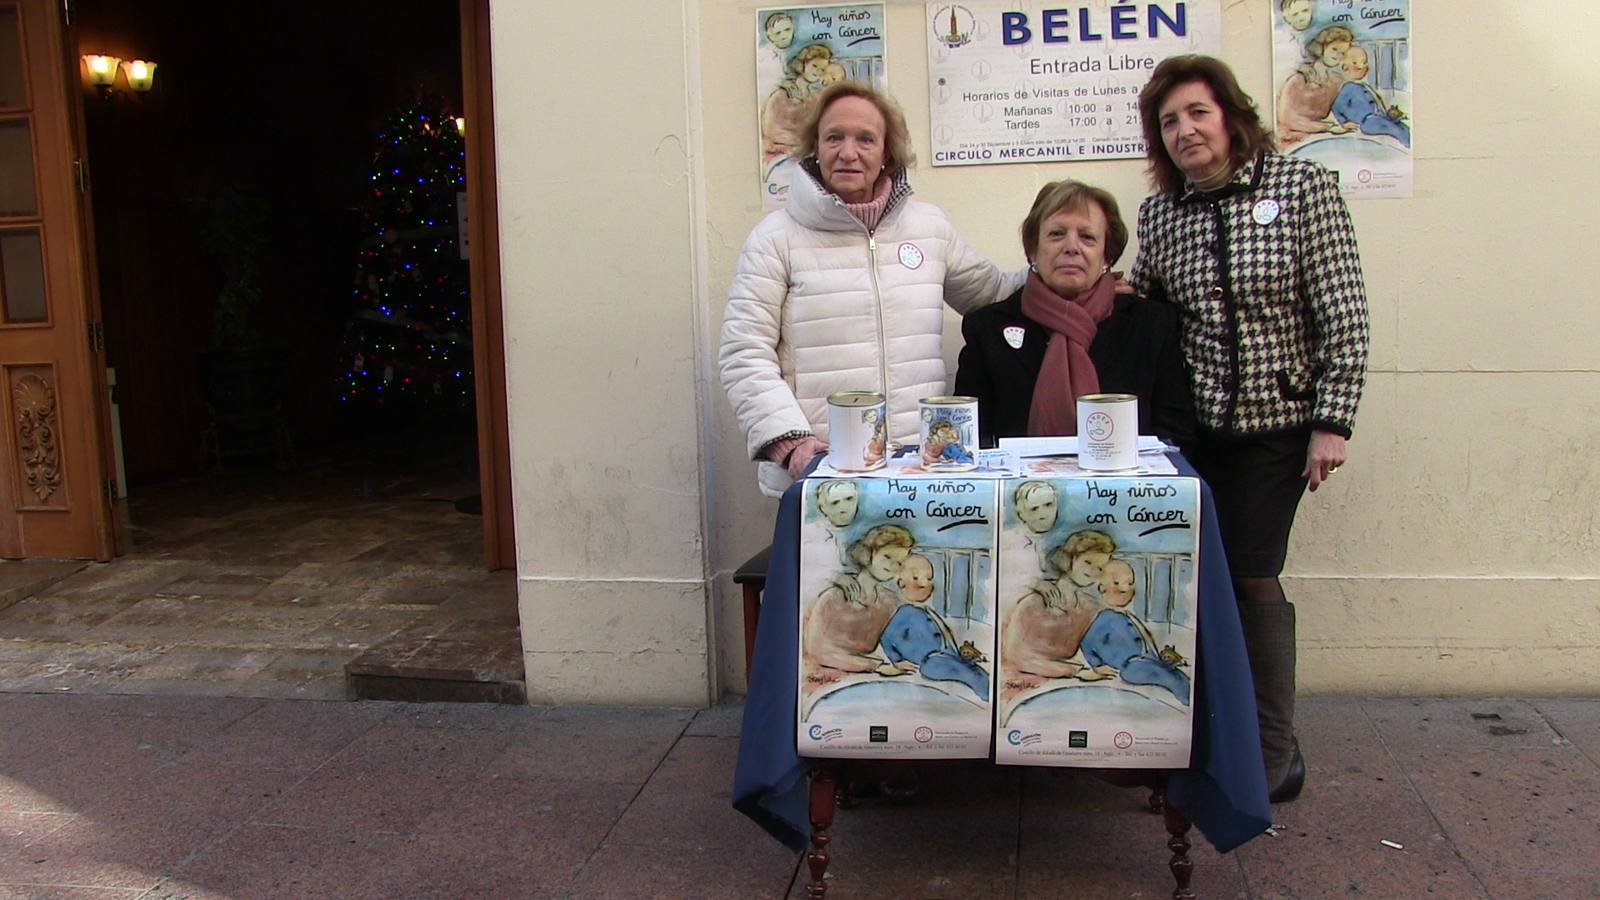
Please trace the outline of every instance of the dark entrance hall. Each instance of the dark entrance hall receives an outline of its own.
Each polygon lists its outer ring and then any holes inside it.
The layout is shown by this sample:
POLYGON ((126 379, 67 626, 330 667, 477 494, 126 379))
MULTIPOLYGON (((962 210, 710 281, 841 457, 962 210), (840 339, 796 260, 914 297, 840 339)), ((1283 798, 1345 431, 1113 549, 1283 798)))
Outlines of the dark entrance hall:
POLYGON ((476 16, 478 4, 431 0, 395 8, 360 5, 194 8, 171 0, 139 5, 88 0, 74 4, 77 52, 156 62, 154 86, 141 92, 126 78, 82 92, 105 365, 111 374, 122 557, 109 564, 0 563, 0 690, 187 691, 235 695, 520 700, 522 676, 513 574, 487 568, 509 564, 509 481, 483 494, 481 429, 504 429, 504 408, 490 416, 473 344, 494 247, 468 260, 466 112, 486 85, 463 73, 463 7, 476 16))
POLYGON ((250 697, 437 699, 521 702, 522 669, 513 572, 484 570, 480 518, 470 511, 477 482, 459 480, 461 448, 422 442, 361 457, 349 454, 290 473, 226 473, 169 481, 131 500, 133 552, 110 563, 0 562, 0 640, 0 691, 218 695, 250 697))

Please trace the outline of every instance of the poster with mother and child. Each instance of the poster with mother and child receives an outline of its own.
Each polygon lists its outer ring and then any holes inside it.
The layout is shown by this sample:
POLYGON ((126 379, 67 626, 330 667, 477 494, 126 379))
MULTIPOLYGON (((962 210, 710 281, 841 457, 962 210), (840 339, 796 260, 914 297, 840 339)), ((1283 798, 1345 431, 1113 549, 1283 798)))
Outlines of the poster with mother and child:
POLYGON ((996 762, 1015 764, 1147 768, 1187 767, 1193 723, 1192 687, 1196 669, 1198 482, 1190 478, 1080 477, 1051 479, 1013 479, 1002 483, 996 691, 996 762))
POLYGON ((984 758, 991 744, 998 480, 915 478, 811 478, 804 484, 800 564, 800 647, 798 749, 802 756, 869 758, 984 758))
POLYGON ((802 756, 860 758, 988 758, 1012 764, 1109 767, 1183 767, 1189 762, 1195 653, 1198 487, 1194 479, 1137 477, 1043 478, 1009 479, 810 479, 803 485, 797 745, 802 756))
POLYGON ((1338 173, 1342 193, 1354 197, 1410 197, 1412 192, 1412 99, 1409 14, 1410 0, 1272 0, 1275 132, 1280 152, 1319 161, 1338 173))

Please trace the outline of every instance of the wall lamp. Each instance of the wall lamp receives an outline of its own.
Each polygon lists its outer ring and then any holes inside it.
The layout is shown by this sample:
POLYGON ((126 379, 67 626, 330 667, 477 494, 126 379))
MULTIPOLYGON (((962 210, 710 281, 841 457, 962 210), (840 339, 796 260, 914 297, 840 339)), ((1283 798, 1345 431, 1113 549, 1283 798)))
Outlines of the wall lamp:
POLYGON ((88 74, 89 83, 97 89, 103 98, 109 99, 117 84, 117 76, 119 71, 123 74, 127 89, 136 92, 145 92, 151 90, 157 64, 146 60, 138 59, 126 61, 108 54, 87 54, 82 57, 88 74))
POLYGON ((152 89, 157 64, 149 61, 136 59, 122 62, 121 66, 126 80, 130 89, 136 92, 146 92, 152 89))

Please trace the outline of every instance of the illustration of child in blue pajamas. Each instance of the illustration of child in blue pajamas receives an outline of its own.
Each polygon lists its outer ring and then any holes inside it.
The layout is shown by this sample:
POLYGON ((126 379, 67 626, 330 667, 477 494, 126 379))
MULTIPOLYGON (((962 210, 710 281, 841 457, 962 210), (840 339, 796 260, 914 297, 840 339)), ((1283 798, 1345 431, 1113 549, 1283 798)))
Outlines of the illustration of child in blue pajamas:
POLYGON ((1119 675, 1125 683, 1160 686, 1168 689, 1185 705, 1189 705, 1191 686, 1189 676, 1161 659, 1153 638, 1145 625, 1127 609, 1136 595, 1133 566, 1123 560, 1114 559, 1104 564, 1099 585, 1102 601, 1106 607, 1097 613, 1082 641, 1081 650, 1087 666, 1078 676, 1082 680, 1093 681, 1119 675))
POLYGON ((1369 70, 1368 54, 1361 47, 1352 45, 1346 53, 1344 68, 1347 80, 1337 95, 1331 111, 1337 122, 1358 125, 1363 134, 1392 136, 1410 148, 1411 136, 1402 111, 1385 103, 1377 91, 1363 81, 1369 70))
POLYGON ((923 604, 931 597, 934 587, 933 564, 924 556, 913 554, 904 561, 898 583, 904 603, 893 613, 882 635, 881 646, 889 664, 879 669, 880 674, 896 674, 891 670, 908 671, 915 669, 928 679, 936 681, 955 681, 966 685, 982 700, 988 700, 990 687, 989 674, 973 659, 963 657, 949 627, 935 611, 923 604))

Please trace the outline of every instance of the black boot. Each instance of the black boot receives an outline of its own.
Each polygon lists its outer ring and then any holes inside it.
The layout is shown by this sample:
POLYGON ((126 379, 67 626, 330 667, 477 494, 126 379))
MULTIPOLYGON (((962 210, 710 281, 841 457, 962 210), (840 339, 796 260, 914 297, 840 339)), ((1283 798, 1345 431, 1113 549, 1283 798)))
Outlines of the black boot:
POLYGON ((1284 780, 1271 789, 1268 802, 1274 803, 1289 802, 1297 798, 1303 789, 1307 773, 1305 761, 1300 751, 1297 738, 1293 742, 1293 750, 1287 774, 1284 780))
POLYGON ((1240 612, 1256 695, 1262 752, 1270 798, 1274 803, 1291 800, 1298 796, 1304 784, 1306 771, 1294 734, 1293 724, 1296 687, 1296 618, 1293 604, 1284 602, 1240 603, 1240 612))

